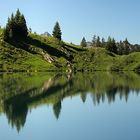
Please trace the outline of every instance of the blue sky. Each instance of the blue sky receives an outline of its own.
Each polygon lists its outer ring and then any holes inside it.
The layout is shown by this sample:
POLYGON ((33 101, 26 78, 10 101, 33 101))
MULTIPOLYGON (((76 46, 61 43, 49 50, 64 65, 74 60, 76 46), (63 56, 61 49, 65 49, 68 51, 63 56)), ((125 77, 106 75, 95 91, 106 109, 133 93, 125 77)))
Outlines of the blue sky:
POLYGON ((117 40, 122 40, 126 38, 126 36, 131 43, 140 43, 140 0, 0 0, 0 25, 4 26, 7 21, 7 17, 11 15, 11 13, 16 11, 17 8, 19 8, 26 18, 28 26, 32 28, 32 30, 38 33, 42 33, 46 31, 52 34, 52 30, 55 23, 57 20, 60 23, 63 35, 63 40, 70 42, 76 43, 78 44, 83 36, 85 36, 87 40, 91 40, 94 34, 107 38, 109 35, 113 37, 117 40))

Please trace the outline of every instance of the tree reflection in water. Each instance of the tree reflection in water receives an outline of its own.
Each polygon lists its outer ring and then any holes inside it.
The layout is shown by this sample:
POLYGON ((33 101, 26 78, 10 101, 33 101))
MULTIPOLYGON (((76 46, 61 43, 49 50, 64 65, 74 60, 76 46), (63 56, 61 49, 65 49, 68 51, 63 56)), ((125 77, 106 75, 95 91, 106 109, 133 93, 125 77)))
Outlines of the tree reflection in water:
POLYGON ((68 74, 70 75, 62 74, 40 74, 24 74, 26 73, 21 74, 15 73, 17 74, 6 74, 0 75, 0 107, 0 113, 6 114, 9 123, 12 127, 16 127, 18 132, 24 126, 28 112, 28 111, 41 105, 51 105, 56 119, 59 119, 62 107, 62 101, 67 97, 80 96, 83 103, 85 103, 88 93, 93 101, 94 105, 106 102, 111 103, 115 102, 116 97, 120 97, 120 100, 125 99, 127 103, 129 98, 129 94, 136 93, 138 96, 140 88, 140 76, 135 73, 118 73, 98 72, 93 73, 86 73, 68 74))

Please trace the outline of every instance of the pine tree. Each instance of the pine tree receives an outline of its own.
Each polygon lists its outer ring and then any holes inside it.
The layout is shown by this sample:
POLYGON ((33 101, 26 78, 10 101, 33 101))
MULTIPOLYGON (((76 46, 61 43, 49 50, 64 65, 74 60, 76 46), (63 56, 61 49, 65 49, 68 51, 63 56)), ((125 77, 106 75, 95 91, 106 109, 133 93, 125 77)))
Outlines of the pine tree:
POLYGON ((101 46, 104 48, 106 44, 106 43, 104 38, 102 38, 101 42, 101 46))
POLYGON ((85 38, 84 36, 80 44, 82 47, 82 48, 87 47, 87 43, 85 38))
POLYGON ((8 33, 7 28, 4 28, 3 33, 3 40, 8 41, 9 39, 9 31, 8 33))
POLYGON ((98 36, 97 35, 96 47, 101 47, 100 37, 98 36))
POLYGON ((100 37, 95 35, 94 34, 92 41, 92 46, 95 47, 102 47, 102 42, 101 44, 100 37))
POLYGON ((129 54, 130 50, 129 45, 130 47, 130 44, 127 39, 127 37, 123 43, 124 43, 124 54, 127 54, 125 55, 129 54))
POLYGON ((94 35, 92 41, 92 46, 95 47, 96 47, 96 41, 97 43, 96 35, 94 35))
POLYGON ((27 27, 25 18, 23 14, 20 16, 19 23, 21 27, 21 31, 23 36, 26 37, 28 34, 28 28, 27 27))
POLYGON ((9 39, 15 38, 16 34, 16 23, 15 18, 13 12, 11 15, 11 19, 10 17, 8 22, 9 28, 9 39))
POLYGON ((19 25, 20 25, 20 22, 21 14, 19 10, 20 9, 17 9, 14 19, 16 24, 19 25))
POLYGON ((123 42, 121 40, 118 44, 118 54, 121 55, 125 52, 124 51, 123 42))
MULTIPOLYGON (((9 17, 8 16, 8 21, 5 28, 4 29, 4 33, 3 31, 4 36, 5 37, 3 37, 5 41, 8 41, 10 37, 9 35, 11 27, 11 21, 9 17)), ((11 16, 12 18, 13 13, 11 16)))
POLYGON ((117 49, 116 42, 114 38, 113 39, 110 37, 108 37, 108 40, 106 45, 106 49, 109 51, 117 54, 117 49))
POLYGON ((107 50, 111 52, 112 51, 112 47, 111 44, 112 40, 110 36, 109 36, 107 41, 106 48, 107 50))
POLYGON ((53 30, 53 37, 58 38, 56 39, 61 40, 62 38, 61 39, 62 34, 60 26, 58 22, 56 22, 56 23, 53 30))
POLYGON ((117 54, 117 48, 115 39, 113 37, 112 42, 112 52, 117 54))

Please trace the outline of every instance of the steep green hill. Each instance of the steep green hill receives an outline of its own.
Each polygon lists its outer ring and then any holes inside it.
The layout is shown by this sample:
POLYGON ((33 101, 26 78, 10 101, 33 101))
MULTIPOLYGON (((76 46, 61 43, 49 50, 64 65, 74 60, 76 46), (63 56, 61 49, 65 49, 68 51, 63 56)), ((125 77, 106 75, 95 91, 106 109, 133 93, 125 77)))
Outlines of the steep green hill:
POLYGON ((60 41, 52 37, 48 37, 42 36, 35 34, 29 34, 29 36, 27 40, 8 43, 3 41, 2 36, 3 29, 0 29, 0 71, 62 71, 60 70, 67 71, 72 71, 70 70, 79 71, 85 71, 106 70, 113 70, 118 71, 123 70, 121 71, 128 70, 139 70, 140 66, 140 53, 132 53, 128 55, 124 55, 120 56, 109 52, 102 48, 83 49, 79 46, 78 46, 60 41))
POLYGON ((0 32, 0 71, 47 71, 58 70, 58 67, 60 71, 61 70, 65 69, 65 65, 67 61, 69 58, 66 53, 61 50, 62 48, 62 42, 61 42, 57 40, 52 37, 44 37, 34 34, 30 34, 28 39, 25 41, 14 42, 8 43, 3 41, 2 38, 2 29, 0 32))

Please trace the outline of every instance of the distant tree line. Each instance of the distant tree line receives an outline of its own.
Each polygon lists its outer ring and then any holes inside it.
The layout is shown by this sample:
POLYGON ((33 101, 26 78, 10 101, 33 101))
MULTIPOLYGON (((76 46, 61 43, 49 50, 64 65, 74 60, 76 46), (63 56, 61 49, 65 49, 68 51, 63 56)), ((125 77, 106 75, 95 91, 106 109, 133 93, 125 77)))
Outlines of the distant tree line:
POLYGON ((99 47, 104 48, 109 51, 116 54, 121 55, 125 55, 129 54, 133 52, 140 52, 140 45, 136 44, 134 45, 130 43, 129 42, 127 39, 127 37, 124 41, 120 41, 118 42, 113 38, 110 37, 110 35, 106 41, 104 38, 100 38, 99 36, 94 35, 92 40, 91 42, 87 42, 84 36, 83 40, 82 38, 81 44, 80 44, 82 48, 91 47, 99 47))

